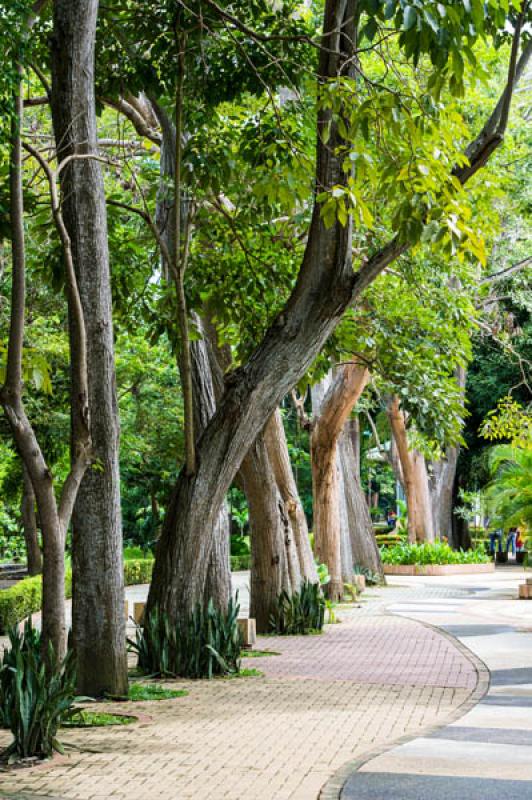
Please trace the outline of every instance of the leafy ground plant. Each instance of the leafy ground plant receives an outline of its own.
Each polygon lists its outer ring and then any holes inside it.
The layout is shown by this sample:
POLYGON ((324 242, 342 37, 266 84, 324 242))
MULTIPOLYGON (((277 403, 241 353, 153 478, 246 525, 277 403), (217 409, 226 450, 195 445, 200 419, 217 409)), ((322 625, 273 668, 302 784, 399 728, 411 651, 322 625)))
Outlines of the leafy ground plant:
POLYGON ((3 759, 11 762, 21 759, 50 757, 55 750, 62 752, 62 748, 56 737, 58 729, 74 712, 76 677, 73 652, 69 651, 63 660, 58 660, 50 646, 45 660, 42 655, 40 633, 34 629, 28 619, 21 633, 15 627, 9 631, 9 645, 0 658, 0 725, 11 730, 13 741, 2 753, 3 759))
POLYGON ((128 700, 134 702, 163 700, 186 696, 189 693, 183 689, 169 689, 157 684, 134 683, 129 686, 128 700))
POLYGON ((273 611, 270 617, 270 631, 279 635, 307 634, 322 630, 324 623, 324 619, 326 603, 320 585, 305 581, 299 592, 294 592, 290 595, 285 591, 281 592, 277 600, 273 611))
POLYGON ((246 650, 242 652, 242 658, 259 658, 272 656, 276 656, 280 655, 280 653, 273 651, 250 650, 246 650))
POLYGON ((86 728, 91 727, 124 726, 135 722, 137 718, 131 715, 124 715, 105 712, 96 712, 85 709, 79 709, 68 719, 63 722, 62 727, 86 728))
POLYGON ((405 543, 389 547, 384 547, 380 550, 383 564, 398 565, 440 565, 486 563, 491 560, 482 548, 467 551, 459 550, 453 550, 446 542, 415 544, 405 543))
POLYGON ((172 626, 167 617, 155 609, 142 625, 137 627, 135 640, 128 640, 130 648, 138 654, 138 665, 143 674, 154 676, 197 678, 210 678, 239 672, 242 644, 242 638, 238 625, 239 604, 238 599, 230 601, 227 611, 216 608, 211 599, 206 609, 199 606, 185 619, 172 626))

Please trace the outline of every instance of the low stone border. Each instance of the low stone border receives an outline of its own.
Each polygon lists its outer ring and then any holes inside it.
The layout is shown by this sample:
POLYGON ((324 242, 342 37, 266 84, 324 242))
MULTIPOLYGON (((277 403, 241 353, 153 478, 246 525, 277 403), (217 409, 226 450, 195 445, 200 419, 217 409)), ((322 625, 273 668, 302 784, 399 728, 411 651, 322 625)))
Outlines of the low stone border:
MULTIPOLYGON (((397 747, 421 737, 425 737, 448 726, 459 719, 476 706, 488 691, 490 683, 490 673, 486 665, 468 648, 451 634, 435 625, 401 614, 401 617, 407 618, 435 631, 448 640, 471 662, 477 673, 478 678, 476 687, 467 699, 455 710, 443 724, 432 725, 422 729, 414 734, 408 734, 378 747, 349 762, 342 767, 324 784, 319 793, 318 800, 341 800, 342 791, 347 781, 353 772, 359 771, 361 767, 375 758, 397 747)), ((390 613, 390 617, 396 615, 390 613)))
POLYGON ((398 565, 384 564, 384 574, 389 575, 422 576, 440 576, 458 574, 492 573, 495 569, 495 562, 486 562, 488 563, 456 564, 440 565, 436 564, 422 565, 398 565))

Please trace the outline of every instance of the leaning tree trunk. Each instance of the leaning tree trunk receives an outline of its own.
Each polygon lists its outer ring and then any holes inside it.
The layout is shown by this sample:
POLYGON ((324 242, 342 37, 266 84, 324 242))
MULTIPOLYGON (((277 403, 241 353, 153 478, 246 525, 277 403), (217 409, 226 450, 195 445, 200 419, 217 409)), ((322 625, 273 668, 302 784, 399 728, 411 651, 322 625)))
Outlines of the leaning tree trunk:
POLYGON ((30 476, 25 465, 23 465, 23 484, 21 506, 21 513, 27 558, 27 569, 30 576, 36 575, 42 573, 42 556, 38 538, 38 534, 37 517, 35 507, 36 500, 30 476))
MULTIPOLYGON (((282 399, 305 373, 340 320, 344 312, 390 263, 408 250, 396 237, 365 261, 356 273, 352 268, 352 217, 343 226, 336 218, 327 229, 322 218, 320 203, 315 203, 304 256, 295 286, 290 298, 246 364, 231 375, 216 412, 197 444, 197 469, 194 476, 181 472, 170 500, 160 540, 146 612, 158 606, 173 621, 190 611, 204 596, 215 521, 220 507, 246 452, 282 399)), ((354 77, 356 0, 326 0, 318 72, 318 86, 341 77, 354 77)), ((316 177, 315 184, 321 194, 338 186, 347 188, 350 176, 344 171, 345 123, 341 126, 324 104, 318 104, 316 177), (327 143, 320 136, 327 130, 327 143)), ((453 173, 463 185, 482 167, 504 138, 511 93, 505 92, 480 135, 467 148, 467 165, 453 169, 453 173)), ((517 70, 515 66, 516 42, 520 36, 516 28, 509 74, 511 90, 522 72, 532 48, 522 55, 517 70)))
MULTIPOLYGON (((106 693, 122 695, 127 693, 127 656, 126 652, 119 468, 119 428, 115 378, 113 330, 104 186, 100 165, 88 155, 98 153, 94 90, 94 49, 98 0, 55 0, 54 5, 54 28, 51 42, 52 64, 52 115, 59 162, 69 156, 82 156, 81 160, 72 160, 61 173, 64 218, 72 243, 72 252, 87 329, 90 424, 94 462, 82 481, 73 516, 73 635, 78 667, 78 688, 84 694, 100 696, 106 693)), ((73 397, 80 388, 73 385, 73 397)))
POLYGON ((338 442, 338 464, 342 477, 347 529, 343 536, 349 539, 351 556, 349 582, 353 572, 353 566, 359 566, 367 569, 384 581, 384 574, 378 546, 375 538, 372 520, 360 481, 360 467, 355 448, 358 435, 358 425, 353 425, 354 420, 348 420, 343 429, 338 442))
MULTIPOLYGON (((343 573, 347 572, 350 580, 352 573, 352 551, 349 537, 345 537, 342 548, 342 527, 340 493, 337 459, 337 444, 343 428, 353 408, 368 382, 369 372, 365 366, 352 363, 338 367, 330 381, 312 388, 313 417, 310 448, 313 484, 315 549, 319 561, 327 565, 330 577, 327 592, 331 599, 338 600, 343 596, 343 573), (342 550, 344 555, 344 569, 342 569, 342 550), (345 563, 351 560, 351 567, 345 563)), ((345 507, 343 531, 347 526, 347 511, 345 507)))

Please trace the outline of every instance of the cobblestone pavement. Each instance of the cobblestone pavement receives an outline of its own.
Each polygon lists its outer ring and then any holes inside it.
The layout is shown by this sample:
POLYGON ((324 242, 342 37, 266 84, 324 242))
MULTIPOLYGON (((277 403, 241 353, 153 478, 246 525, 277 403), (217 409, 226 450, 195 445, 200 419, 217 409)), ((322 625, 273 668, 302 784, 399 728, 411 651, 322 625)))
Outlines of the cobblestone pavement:
MULTIPOLYGON (((322 786, 342 765, 369 750, 444 723, 466 703, 477 683, 477 674, 472 662, 450 639, 415 621, 383 614, 384 602, 395 602, 393 589, 373 593, 374 597, 358 608, 343 608, 337 613, 342 624, 328 625, 323 636, 262 638, 256 647, 281 653, 275 657, 249 659, 247 666, 259 668, 265 676, 206 682, 178 682, 190 692, 186 697, 159 702, 112 705, 112 710, 150 716, 129 727, 63 731, 60 738, 67 746, 67 756, 41 768, 0 775, 0 797, 102 800, 112 798, 172 800, 315 800, 322 786)), ((452 602, 454 588, 416 592, 417 601, 435 602, 439 591, 452 602)), ((397 592, 406 601, 411 590, 398 588, 397 592)), ((6 732, 1 733, 2 745, 7 739, 6 732)))
MULTIPOLYGON (((417 800, 424 797, 433 800, 524 800, 532 796, 532 603, 518 600, 518 584, 527 576, 518 569, 504 566, 491 573, 468 578, 467 592, 461 600, 454 597, 443 598, 436 604, 420 596, 423 592, 423 579, 417 580, 415 587, 404 588, 403 598, 396 592, 388 611, 432 624, 456 638, 483 662, 484 668, 479 666, 486 693, 477 691, 477 704, 449 724, 384 749, 378 748, 342 768, 322 791, 322 800, 417 800)), ((436 587, 425 579, 426 587, 433 591, 436 587)), ((449 589, 453 581, 449 578, 445 584, 449 589)))

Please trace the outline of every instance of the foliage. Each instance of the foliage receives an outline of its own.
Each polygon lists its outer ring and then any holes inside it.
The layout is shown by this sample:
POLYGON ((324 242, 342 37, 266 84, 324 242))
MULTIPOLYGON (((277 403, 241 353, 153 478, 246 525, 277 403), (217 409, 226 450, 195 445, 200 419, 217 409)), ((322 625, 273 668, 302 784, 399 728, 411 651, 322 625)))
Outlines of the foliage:
POLYGON ((152 683, 140 683, 136 682, 131 684, 129 687, 127 699, 132 702, 138 702, 164 700, 188 695, 187 691, 183 689, 169 689, 160 685, 152 683))
POLYGON ((105 712, 97 712, 85 709, 76 709, 67 720, 62 723, 62 727, 83 728, 118 726, 128 725, 136 721, 136 717, 130 715, 116 714, 105 712))
MULTIPOLYGON (((0 590, 0 631, 5 631, 28 616, 40 610, 42 605, 42 576, 35 576, 23 579, 8 589, 0 590)), ((150 582, 153 569, 154 558, 124 561, 124 577, 125 585, 145 584, 150 582)), ((65 597, 69 599, 72 595, 72 577, 71 570, 67 569, 65 576, 65 597)))
POLYGON ((9 632, 9 646, 0 658, 0 723, 11 730, 14 740, 2 755, 6 758, 50 757, 54 750, 63 751, 56 737, 58 728, 72 714, 75 697, 76 676, 73 651, 69 651, 63 660, 57 660, 51 645, 44 659, 41 650, 40 634, 32 628, 29 620, 22 633, 13 627, 9 632))
POLYGON ((524 446, 500 445, 492 449, 490 457, 490 466, 493 479, 486 492, 486 496, 497 519, 503 527, 511 527, 526 526, 530 535, 532 531, 532 440, 524 446))
POLYGON ((353 575, 361 575, 365 577, 366 585, 380 585, 382 582, 382 580, 378 574, 373 572, 369 568, 356 564, 355 564, 353 568, 353 575))
POLYGON ((239 556, 230 556, 231 570, 232 572, 243 571, 247 571, 251 569, 251 555, 243 555, 239 556))
POLYGON ((324 623, 325 608, 326 606, 320 584, 315 584, 305 580, 298 592, 289 593, 284 589, 277 599, 269 621, 271 631, 279 635, 308 634, 322 630, 324 623))
POLYGON ((489 412, 480 430, 482 436, 491 441, 505 439, 509 439, 514 447, 522 446, 526 447, 532 439, 532 413, 524 409, 522 405, 508 395, 500 399, 495 410, 489 412))
POLYGON ((242 654, 243 658, 258 658, 274 656, 280 655, 280 653, 274 651, 252 650, 245 650, 242 654))
POLYGON ((381 556, 383 564, 398 565, 436 565, 461 564, 488 563, 490 559, 483 548, 468 551, 454 550, 445 542, 415 544, 405 543, 389 547, 381 548, 381 556))
POLYGON ((250 552, 249 537, 241 536, 232 534, 230 540, 230 548, 231 556, 250 556, 250 552))
POLYGON ((207 678, 239 672, 242 640, 238 624, 239 603, 237 598, 235 603, 231 598, 227 611, 215 607, 211 598, 205 610, 199 606, 186 618, 178 621, 175 627, 171 626, 167 616, 161 615, 156 608, 144 622, 142 626, 137 626, 135 641, 128 640, 130 647, 138 656, 138 666, 145 675, 196 678, 207 678))
POLYGON ((152 554, 149 550, 147 552, 140 547, 136 546, 132 546, 124 548, 123 555, 124 561, 137 560, 141 559, 142 560, 148 557, 154 558, 152 554))
POLYGON ((144 558, 140 559, 135 559, 124 561, 124 579, 125 585, 133 585, 150 583, 152 575, 154 562, 154 558, 144 558))
POLYGON ((41 608, 42 600, 42 580, 41 576, 36 576, 23 579, 8 589, 0 590, 0 629, 3 633, 8 630, 17 623, 41 608))

